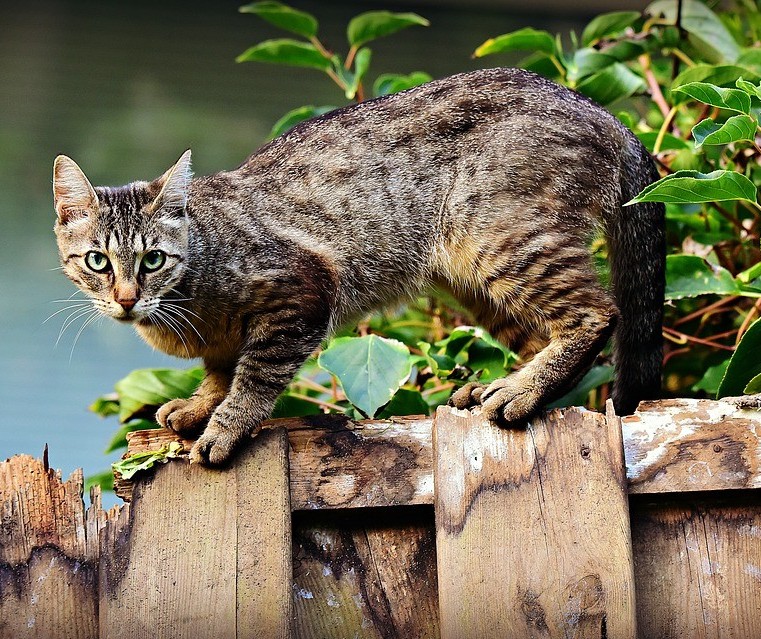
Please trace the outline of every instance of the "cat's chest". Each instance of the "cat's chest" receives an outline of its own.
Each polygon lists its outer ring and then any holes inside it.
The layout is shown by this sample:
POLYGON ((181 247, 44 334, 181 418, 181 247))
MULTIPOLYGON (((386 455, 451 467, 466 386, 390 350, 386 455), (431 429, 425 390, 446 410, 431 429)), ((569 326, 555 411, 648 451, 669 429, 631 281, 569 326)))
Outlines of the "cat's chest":
POLYGON ((225 322, 225 326, 200 321, 194 322, 161 322, 141 323, 136 325, 137 332, 150 346, 170 355, 183 358, 195 358, 200 357, 224 360, 236 358, 240 348, 240 333, 235 327, 225 322))

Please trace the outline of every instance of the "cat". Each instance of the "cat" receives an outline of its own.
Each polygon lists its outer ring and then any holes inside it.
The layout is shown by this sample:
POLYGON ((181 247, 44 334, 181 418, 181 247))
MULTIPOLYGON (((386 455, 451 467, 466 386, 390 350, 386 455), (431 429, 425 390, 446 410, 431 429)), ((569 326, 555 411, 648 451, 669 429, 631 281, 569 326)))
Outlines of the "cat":
POLYGON ((533 73, 500 67, 461 74, 337 110, 300 124, 262 147, 234 170, 192 179, 189 149, 162 177, 117 188, 93 187, 74 160, 59 155, 54 164, 55 231, 64 272, 104 314, 132 325, 150 345, 174 356, 203 358, 207 375, 192 398, 173 400, 158 409, 157 422, 185 436, 200 435, 191 450, 191 461, 212 465, 225 463, 243 438, 256 432, 302 364, 337 326, 374 310, 407 299, 434 285, 451 292, 496 339, 534 357, 518 371, 487 386, 471 382, 455 392, 449 403, 462 409, 480 406, 485 415, 502 426, 520 424, 575 385, 613 334, 616 369, 613 399, 618 414, 631 413, 641 399, 656 398, 660 390, 665 253, 663 204, 649 203, 621 206, 659 176, 647 151, 617 119, 590 100, 533 73), (612 294, 600 284, 589 245, 599 231, 607 237, 612 294))

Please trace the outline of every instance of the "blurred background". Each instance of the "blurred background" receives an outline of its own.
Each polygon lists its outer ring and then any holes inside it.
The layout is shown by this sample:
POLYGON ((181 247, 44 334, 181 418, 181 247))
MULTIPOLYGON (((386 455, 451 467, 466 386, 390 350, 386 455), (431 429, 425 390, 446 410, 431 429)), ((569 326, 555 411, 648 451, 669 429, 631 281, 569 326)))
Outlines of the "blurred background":
MULTIPOLYGON (((48 443, 50 464, 66 475, 81 466, 86 475, 104 470, 117 456, 102 453, 117 425, 115 419, 103 421, 87 410, 97 396, 111 391, 115 382, 135 368, 188 365, 151 350, 127 327, 100 319, 78 335, 82 321, 73 321, 58 338, 69 312, 63 312, 46 321, 76 289, 60 272, 52 228, 51 169, 54 156, 63 152, 76 160, 94 184, 112 185, 159 176, 187 147, 192 149, 196 174, 203 174, 236 166, 264 142, 273 123, 288 110, 306 104, 344 104, 342 93, 317 71, 235 62, 235 57, 254 43, 284 34, 251 15, 238 14, 239 1, 182 2, 75 0, 5 4, 0 33, 0 347, 0 459, 24 452, 38 457, 48 443)), ((471 60, 473 49, 490 37, 527 26, 563 33, 579 29, 599 11, 642 8, 646 3, 600 0, 509 2, 419 1, 392 4, 379 2, 289 2, 319 18, 321 41, 345 53, 345 25, 352 16, 370 9, 417 12, 431 21, 429 28, 413 28, 374 43, 369 84, 380 73, 424 70, 436 78, 479 67, 515 63, 520 56, 471 60)))

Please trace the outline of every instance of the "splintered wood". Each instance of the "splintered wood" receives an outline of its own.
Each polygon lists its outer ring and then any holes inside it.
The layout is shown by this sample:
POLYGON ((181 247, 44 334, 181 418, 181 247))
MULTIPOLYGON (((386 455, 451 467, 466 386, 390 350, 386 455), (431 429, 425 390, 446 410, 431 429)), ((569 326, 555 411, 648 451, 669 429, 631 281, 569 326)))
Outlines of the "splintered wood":
POLYGON ((485 637, 614 637, 635 639, 634 580, 620 429, 610 427, 604 416, 587 411, 553 411, 529 424, 525 430, 498 430, 486 420, 455 409, 438 409, 434 435, 439 596, 442 639, 477 639, 485 637))

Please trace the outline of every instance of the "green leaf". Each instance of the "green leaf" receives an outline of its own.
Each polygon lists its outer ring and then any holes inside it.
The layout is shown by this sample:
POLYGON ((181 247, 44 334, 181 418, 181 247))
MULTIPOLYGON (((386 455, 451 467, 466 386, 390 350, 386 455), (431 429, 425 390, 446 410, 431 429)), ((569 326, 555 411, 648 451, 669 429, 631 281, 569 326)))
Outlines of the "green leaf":
POLYGON ((761 392, 761 373, 752 378, 748 383, 744 389, 743 394, 756 394, 761 392))
POLYGON ((740 282, 744 284, 748 284, 754 280, 761 277, 761 262, 759 262, 747 269, 737 274, 736 279, 740 282))
POLYGON ((292 395, 287 391, 278 397, 274 408, 271 414, 271 418, 299 417, 324 413, 320 407, 314 403, 292 395))
POLYGON ((359 86, 364 76, 367 72, 369 68, 372 51, 368 48, 361 48, 356 54, 354 62, 354 71, 345 91, 345 97, 350 100, 355 98, 359 86))
POLYGON ((672 82, 672 87, 677 87, 696 82, 704 82, 723 87, 735 87, 737 79, 741 77, 754 82, 758 81, 761 77, 753 71, 745 67, 733 65, 722 65, 718 66, 701 64, 687 69, 678 75, 672 82))
POLYGON ((738 286, 730 272, 719 266, 711 264, 701 257, 695 255, 680 254, 666 256, 666 286, 665 299, 672 300, 709 294, 730 295, 739 293, 738 286))
POLYGON ((632 95, 646 86, 644 80, 622 63, 616 62, 601 71, 586 78, 576 86, 576 90, 604 106, 632 95))
POLYGON ((761 74, 761 48, 756 47, 752 47, 744 50, 736 61, 736 64, 751 70, 757 74, 761 74))
POLYGON ((631 61, 635 59, 647 51, 647 47, 639 43, 626 40, 622 40, 610 46, 606 46, 600 50, 600 52, 621 62, 631 61))
POLYGON ((593 74, 617 62, 616 59, 591 48, 583 48, 576 51, 573 56, 571 62, 568 66, 567 75, 568 81, 575 82, 580 79, 593 74))
POLYGON ((754 140, 757 127, 755 120, 747 115, 737 115, 729 118, 723 123, 718 123, 708 118, 698 123, 692 130, 696 148, 702 145, 721 145, 742 140, 754 140))
POLYGON ((169 459, 178 457, 182 447, 178 442, 171 442, 158 450, 136 453, 126 458, 112 464, 112 468, 121 475, 122 479, 130 479, 138 472, 149 469, 157 463, 166 463, 169 459))
POLYGON ((736 84, 737 88, 744 91, 750 95, 761 99, 761 83, 757 86, 752 83, 747 81, 741 77, 737 79, 736 84))
POLYGON ((488 39, 475 50, 474 57, 479 57, 507 51, 539 51, 554 56, 557 52, 556 39, 546 31, 540 31, 530 28, 523 29, 488 39))
POLYGON ((417 346, 423 354, 424 359, 430 368, 433 374, 442 378, 450 375, 457 365, 457 363, 454 358, 448 355, 433 352, 433 346, 429 343, 420 341, 417 346))
POLYGON ((114 478, 112 469, 94 474, 88 475, 85 480, 85 490, 89 491, 94 486, 99 486, 102 491, 113 491, 113 484, 114 478))
MULTIPOLYGON (((691 44, 701 51, 709 62, 718 62, 723 61, 734 62, 740 54, 739 46, 719 17, 703 3, 696 0, 682 0, 681 26, 688 34, 691 44)), ((646 10, 649 14, 657 16, 661 15, 672 24, 676 24, 677 12, 677 2, 673 0, 658 0, 649 5, 646 10)))
POLYGON ((761 358, 759 354, 761 350, 761 321, 756 320, 743 335, 736 349, 731 358, 726 372, 718 389, 717 398, 728 396, 738 396, 744 393, 745 389, 757 376, 761 375, 761 358))
POLYGON ((89 406, 89 410, 97 414, 102 417, 107 417, 119 414, 120 410, 118 395, 114 393, 112 394, 102 396, 97 399, 89 406))
POLYGON ((144 419, 133 419, 124 424, 115 432, 105 450, 104 453, 110 453, 120 448, 127 448, 127 443, 126 434, 138 430, 153 429, 160 428, 156 422, 144 419))
POLYGON ((336 109, 338 107, 332 106, 316 106, 310 105, 296 108, 288 112, 277 121, 270 132, 269 139, 273 139, 289 130, 301 122, 318 116, 336 109))
POLYGON ((268 22, 287 31, 309 38, 315 37, 318 30, 318 21, 310 14, 294 9, 277 1, 261 1, 240 7, 239 12, 244 13, 249 13, 257 15, 268 22))
POLYGON ((582 406, 586 404, 590 392, 596 388, 606 383, 613 381, 614 377, 614 367, 607 365, 593 366, 579 382, 574 389, 548 406, 548 408, 564 407, 569 406, 582 406))
POLYGON ((125 422, 144 409, 161 405, 169 400, 179 398, 187 398, 193 393, 204 376, 203 367, 185 370, 169 369, 139 369, 134 371, 115 385, 120 405, 120 421, 125 422))
POLYGON ((729 364, 729 359, 717 365, 709 367, 701 379, 697 383, 692 386, 692 392, 704 391, 711 396, 715 396, 729 364))
POLYGON ((370 11, 354 17, 349 23, 347 29, 347 36, 350 46, 357 48, 375 39, 395 33, 403 29, 413 26, 429 26, 429 21, 414 13, 394 13, 387 11, 370 11))
POLYGON ((620 34, 628 27, 638 20, 641 16, 640 12, 630 11, 623 11, 600 14, 587 24, 582 33, 581 39, 583 46, 589 46, 604 38, 620 34))
MULTIPOLYGON (((668 133, 662 137, 660 150, 691 150, 692 146, 687 141, 668 133)), ((637 137, 648 150, 652 153, 657 139, 660 133, 656 131, 636 132, 637 137)))
POLYGON ((322 55, 314 45, 290 39, 277 39, 263 42, 250 48, 236 58, 236 62, 247 62, 251 61, 271 63, 310 68, 326 71, 331 68, 331 60, 322 55))
POLYGON ((333 340, 318 358, 318 364, 338 379, 349 401, 369 417, 373 417, 379 408, 387 403, 410 375, 412 364, 408 347, 400 342, 384 338, 373 334, 362 337, 346 337, 333 340))
POLYGON ((397 74, 381 74, 376 80, 373 86, 373 94, 377 96, 392 94, 421 85, 432 80, 430 75, 421 71, 416 71, 407 75, 397 74))
POLYGON ((626 205, 642 202, 691 203, 736 200, 756 201, 756 187, 748 178, 738 172, 719 170, 706 174, 696 171, 684 170, 667 176, 653 183, 644 189, 626 205))
POLYGON ((379 418, 386 418, 394 416, 417 415, 428 415, 430 412, 430 407, 423 397, 421 392, 417 389, 400 388, 393 397, 380 414, 379 418))
POLYGON ((693 82, 672 88, 672 94, 682 94, 709 105, 746 114, 750 113, 751 104, 750 97, 745 91, 735 88, 727 88, 721 87, 705 82, 693 82))
POLYGON ((509 370, 510 366, 508 363, 504 348, 498 348, 490 345, 480 339, 475 339, 471 345, 467 348, 468 358, 467 364, 469 368, 478 374, 479 381, 483 383, 488 383, 494 380, 505 376, 509 370))

